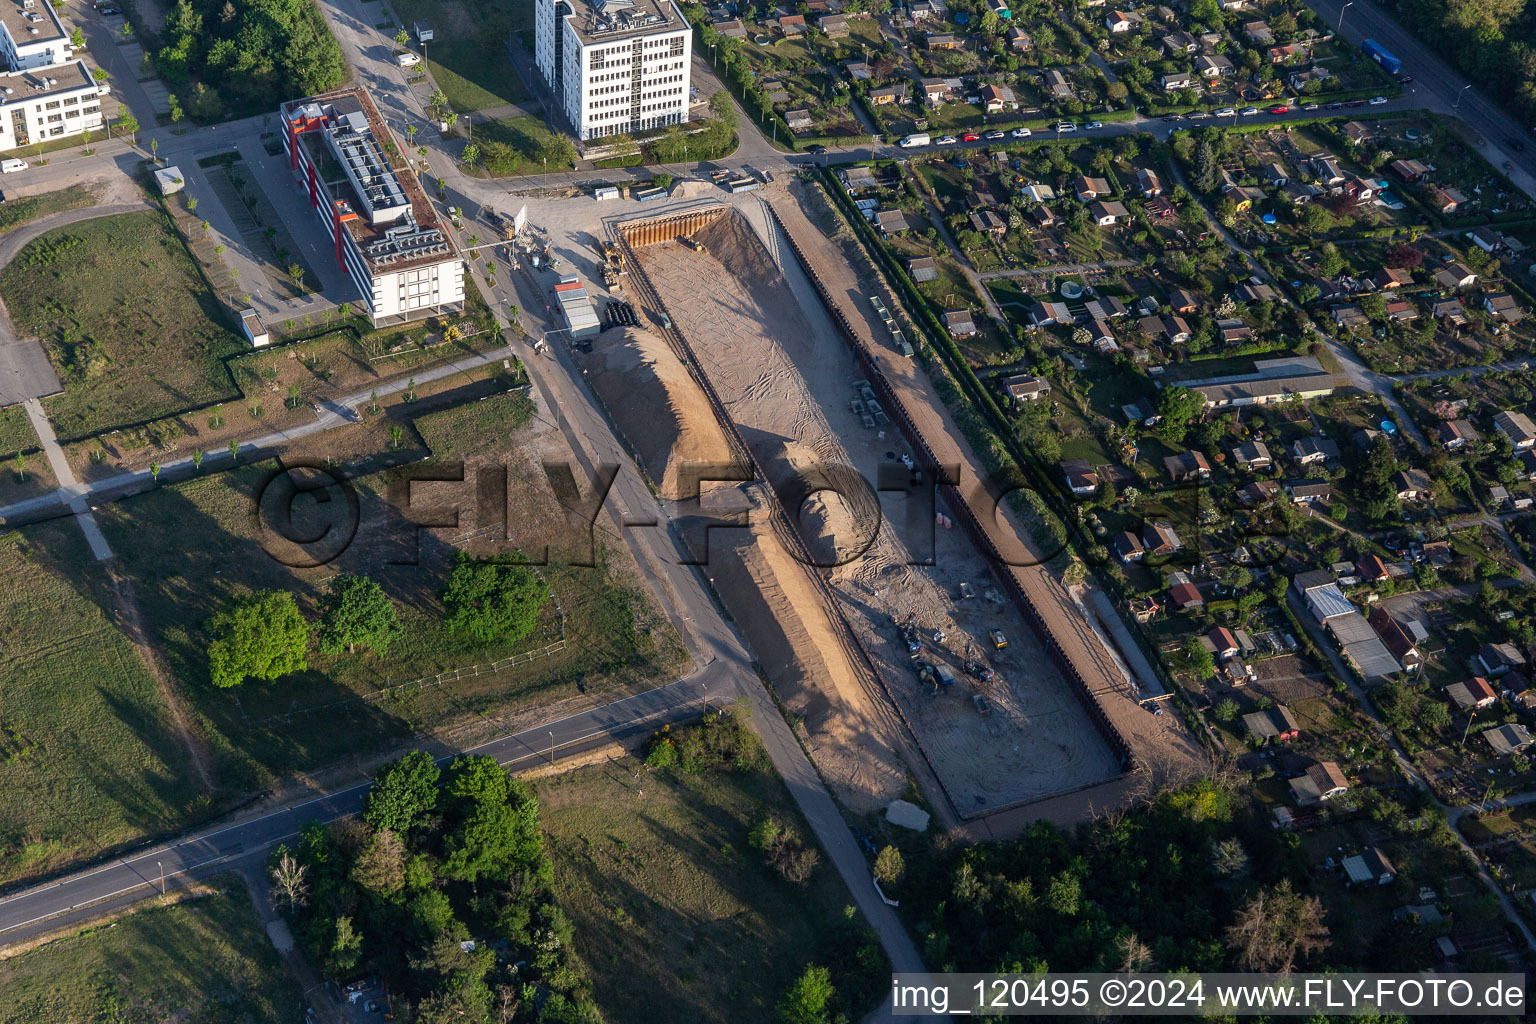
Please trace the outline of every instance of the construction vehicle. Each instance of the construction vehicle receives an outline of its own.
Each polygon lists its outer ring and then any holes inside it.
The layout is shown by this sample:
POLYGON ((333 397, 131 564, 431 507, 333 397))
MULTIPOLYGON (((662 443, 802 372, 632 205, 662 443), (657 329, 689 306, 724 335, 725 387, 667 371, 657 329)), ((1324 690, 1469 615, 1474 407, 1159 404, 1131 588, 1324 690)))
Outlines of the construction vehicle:
POLYGON ((955 680, 953 672, 946 664, 923 661, 918 664, 918 675, 920 680, 934 687, 936 691, 954 686, 955 680))
POLYGON ((995 671, 980 661, 968 660, 964 665, 966 673, 983 682, 989 682, 995 678, 995 671))
POLYGON ((977 693, 972 695, 972 699, 979 713, 983 717, 987 717, 991 711, 991 706, 984 695, 977 693))
POLYGON ((965 600, 974 599, 975 593, 971 584, 967 581, 962 581, 959 586, 960 599, 965 600))
POLYGON ((989 631, 989 638, 993 644, 995 649, 1000 650, 1005 649, 1008 645, 1008 640, 1002 631, 998 629, 993 629, 989 631))
POLYGON ((627 273, 623 252, 615 242, 605 240, 601 243, 602 273, 605 286, 610 289, 614 288, 620 284, 620 278, 627 273))

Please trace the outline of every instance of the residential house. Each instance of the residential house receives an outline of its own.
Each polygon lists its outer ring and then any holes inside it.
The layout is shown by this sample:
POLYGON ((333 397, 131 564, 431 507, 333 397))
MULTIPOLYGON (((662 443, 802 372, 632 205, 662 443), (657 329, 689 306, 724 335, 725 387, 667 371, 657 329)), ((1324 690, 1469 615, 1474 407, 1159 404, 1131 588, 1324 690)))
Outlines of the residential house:
POLYGON ((742 39, 747 37, 747 30, 741 21, 733 19, 715 22, 713 26, 718 34, 730 38, 742 39))
POLYGON ((1460 208, 1468 202, 1466 195, 1458 189, 1450 187, 1429 186, 1430 204, 1439 212, 1444 215, 1449 215, 1458 212, 1460 208))
POLYGON ((939 275, 936 259, 932 257, 919 257, 910 260, 908 266, 909 275, 915 283, 922 283, 935 280, 939 275))
POLYGON ((950 33, 928 33, 925 37, 925 48, 930 51, 947 50, 958 50, 963 48, 963 40, 950 33))
POLYGON ((1452 291, 1470 287, 1476 283, 1478 275, 1459 263, 1453 262, 1436 269, 1433 276, 1435 280, 1441 287, 1452 291))
POLYGON ((1249 736, 1260 742, 1289 742, 1299 738, 1300 734, 1299 724, 1289 708, 1279 705, 1275 705, 1266 709, 1250 713, 1243 716, 1245 730, 1249 736))
POLYGON ((1169 296, 1168 304, 1175 314, 1191 314, 1197 312, 1199 306, 1198 301, 1192 293, 1185 289, 1179 288, 1172 291, 1169 296))
POLYGON ((1149 217, 1164 219, 1172 217, 1177 209, 1165 197, 1156 196, 1146 200, 1143 208, 1149 217))
POLYGON ((1176 57, 1197 52, 1201 48, 1199 40, 1187 31, 1178 31, 1161 37, 1160 41, 1168 56, 1176 57))
POLYGON ((1261 176, 1266 184, 1278 188, 1283 187, 1289 183, 1290 177, 1288 170, 1280 162, 1270 162, 1261 169, 1261 176))
POLYGON ((1016 25, 1010 27, 1007 34, 1009 48, 1017 52, 1026 52, 1032 49, 1033 43, 1031 36, 1022 28, 1016 25))
POLYGON ((1204 600, 1197 587, 1189 582, 1179 582, 1171 585, 1168 590, 1168 601, 1174 607, 1180 610, 1187 610, 1193 608, 1200 608, 1204 606, 1204 600))
POLYGON ((866 80, 872 80, 874 73, 873 68, 866 61, 847 61, 842 64, 845 74, 853 81, 866 80))
POLYGON ((1091 320, 1088 328, 1090 337, 1089 342, 1101 351, 1110 352, 1118 350, 1118 343, 1107 321, 1095 318, 1091 320))
POLYGON ((1031 308, 1028 314, 1029 324, 1033 327, 1039 327, 1054 324, 1072 324, 1074 317, 1064 302, 1037 300, 1031 308))
POLYGON ((1166 557, 1183 549, 1183 545, 1170 523, 1164 522, 1150 522, 1144 528, 1141 539, 1148 555, 1155 557, 1166 557))
POLYGON ((1512 325, 1517 324, 1523 320, 1525 312, 1514 297, 1505 291, 1485 294, 1483 301, 1483 308, 1493 319, 1512 325))
POLYGON ((1293 43, 1270 47, 1266 52, 1266 56, 1271 64, 1278 65, 1294 62, 1300 62, 1310 60, 1312 49, 1310 44, 1302 42, 1293 43))
POLYGON ((1192 333, 1188 324, 1182 317, 1170 315, 1159 318, 1162 336, 1171 344, 1184 344, 1188 342, 1192 333))
POLYGON ((1156 410, 1150 401, 1144 396, 1131 403, 1121 406, 1121 413, 1128 426, 1140 425, 1150 423, 1156 415, 1156 410))
POLYGON ((1485 252, 1492 253, 1496 251, 1500 244, 1500 237, 1492 228, 1485 226, 1481 226, 1464 234, 1485 252))
POLYGON ((880 183, 875 176, 872 168, 864 165, 852 165, 837 169, 837 176, 850 196, 864 190, 879 187, 880 183))
POLYGON ((823 31, 828 38, 834 39, 847 37, 850 33, 850 29, 847 18, 841 14, 827 14, 817 19, 817 27, 823 31))
POLYGON ((1086 203, 1099 198, 1110 195, 1112 191, 1107 179, 1091 177, 1083 175, 1077 175, 1073 180, 1073 190, 1080 202, 1086 203))
POLYGON ((1013 90, 1007 86, 985 85, 980 91, 983 106, 986 113, 997 113, 1007 109, 1016 109, 1018 105, 1013 90))
POLYGON ((1096 493, 1099 487, 1099 477, 1087 459, 1074 459, 1061 462, 1060 468, 1067 486, 1074 495, 1084 496, 1096 493))
POLYGON ((1443 322, 1448 329, 1458 330, 1467 326, 1470 322, 1463 305, 1459 298, 1452 298, 1433 302, 1431 311, 1432 317, 1443 322))
POLYGON ((1295 504, 1311 504, 1331 500, 1331 486, 1327 480, 1298 480, 1287 480, 1284 486, 1286 491, 1295 504))
POLYGON ((973 230, 986 234, 1001 236, 1007 233, 1007 223, 999 215, 989 209, 983 209, 970 212, 969 219, 973 230))
POLYGON ((1112 544, 1112 548, 1123 564, 1128 564, 1134 561, 1140 561, 1145 554, 1145 549, 1141 542, 1132 532, 1122 532, 1112 544))
POLYGON ((1418 318, 1419 312, 1415 304, 1407 299, 1393 299, 1386 302, 1386 312, 1389 319, 1398 322, 1407 322, 1418 318))
POLYGON ((1501 725, 1483 732, 1482 735, 1496 757, 1502 757, 1523 754, 1530 749, 1533 741, 1530 732, 1523 724, 1514 723, 1501 725))
POLYGON ((1438 438, 1444 448, 1448 451, 1460 451, 1470 444, 1476 444, 1481 437, 1469 421, 1461 419, 1440 423, 1437 429, 1438 438))
POLYGON ((1523 412, 1512 410, 1505 410, 1496 414, 1493 419, 1494 426, 1510 443, 1517 450, 1529 449, 1536 445, 1536 424, 1523 412))
POLYGON ((1234 301, 1247 305, 1265 302, 1273 302, 1277 300, 1278 296, 1273 286, 1263 282, 1256 282, 1248 281, 1238 285, 1232 293, 1234 301))
POLYGON ((1105 17, 1105 24, 1109 31, 1114 34, 1128 33, 1139 27, 1143 20, 1140 14, 1132 12, 1113 11, 1105 17))
POLYGON ((895 105, 905 101, 908 94, 908 88, 905 83, 884 86, 870 90, 867 96, 868 101, 875 106, 895 105))
POLYGON ((1210 474, 1210 465, 1202 452, 1192 450, 1165 457, 1164 462, 1165 470, 1172 481, 1177 483, 1207 479, 1210 474))
POLYGON ((1129 217, 1129 212, 1122 202, 1112 201, 1097 201, 1090 204, 1090 215, 1098 226, 1112 226, 1129 217))
POLYGON ((1224 660, 1237 657, 1240 653, 1240 648, 1237 641, 1230 630, 1223 626, 1216 626, 1201 638, 1203 646, 1218 660, 1224 660))
POLYGON ((1142 168, 1136 171, 1136 188, 1143 197, 1152 197, 1161 195, 1163 190, 1159 177, 1153 170, 1142 168))
POLYGON ((1477 711, 1491 706, 1497 701, 1497 694, 1485 678, 1479 676, 1475 676, 1465 681, 1454 683, 1446 687, 1445 693, 1461 711, 1477 711))
POLYGON ((1053 201, 1057 197, 1052 185, 1041 183, 1032 183, 1021 186, 1021 193, 1038 203, 1053 201))
POLYGON ((1107 320, 1117 318, 1126 317, 1128 312, 1123 302, 1113 296, 1104 296, 1086 301, 1084 305, 1085 316, 1095 320, 1107 320))
POLYGON ((970 311, 966 310, 948 311, 943 314, 946 329, 953 338, 969 337, 978 334, 977 329, 970 311))
POLYGON ((1194 65, 1196 73, 1207 79, 1214 79, 1232 73, 1233 66, 1228 58, 1222 55, 1202 55, 1196 58, 1194 65))
POLYGON ((1473 661, 1481 668, 1483 676, 1490 678, 1502 676, 1513 670, 1522 668, 1526 663, 1526 659, 1512 643, 1485 643, 1479 650, 1473 661))
POLYGON ((810 130, 813 125, 813 120, 808 110, 803 108, 786 111, 784 117, 787 127, 792 131, 798 133, 810 130))
POLYGON ((1019 374, 1004 379, 1001 383, 1005 392, 1017 402, 1035 402, 1050 394, 1052 385, 1045 379, 1031 374, 1019 374))
POLYGON ((1388 165, 1389 169, 1401 180, 1406 183, 1415 183, 1423 179, 1429 173, 1429 168, 1420 161, 1413 159, 1399 159, 1391 161, 1388 165))
POLYGON ((1341 131, 1347 141, 1356 146, 1360 146, 1375 139, 1378 134, 1377 130, 1367 126, 1357 121, 1351 120, 1343 125, 1341 131))
POLYGON ((802 35, 807 31, 806 17, 797 13, 792 15, 785 15, 778 18, 777 25, 782 34, 786 37, 802 35))
POLYGON ((1306 69, 1294 72, 1287 77, 1287 82, 1294 91, 1301 93, 1309 83, 1316 82, 1320 87, 1334 76, 1328 68, 1318 65, 1314 65, 1306 69))
POLYGON ((1161 75, 1160 85, 1164 92, 1182 91, 1197 87, 1199 80, 1193 73, 1181 73, 1161 75))
POLYGON ((1351 885, 1388 885, 1398 877, 1394 868, 1383 852, 1378 847, 1371 847, 1363 855, 1355 855, 1344 858, 1342 864, 1346 877, 1351 885))
POLYGON ((1254 43, 1266 45, 1274 42, 1274 35, 1266 21, 1262 20, 1245 22, 1241 28, 1245 35, 1254 43))
POLYGON ((1298 778, 1290 780, 1290 788, 1299 805, 1313 805, 1328 801, 1349 790, 1349 783, 1336 762, 1327 761, 1312 765, 1298 778))
POLYGON ((1267 445, 1261 441, 1254 441, 1239 445, 1232 450, 1233 458, 1235 463, 1244 468, 1255 472, 1266 471, 1272 468, 1273 462, 1267 445))
POLYGON ((1380 268, 1373 273, 1369 279, 1374 286, 1380 290, 1391 290, 1412 284, 1413 278, 1410 270, 1399 268, 1380 268))
POLYGON ((1297 440, 1292 446, 1292 452, 1295 459, 1301 466, 1319 465, 1338 461, 1341 454, 1338 445, 1328 438, 1309 437, 1297 440))
POLYGON ((1389 578, 1388 570, 1380 557, 1373 554, 1367 554, 1355 562, 1353 568, 1355 573, 1367 582, 1378 582, 1389 578))
POLYGON ((881 210, 876 213, 876 223, 883 235, 895 234, 911 229, 911 224, 905 212, 897 209, 895 210, 881 210))
POLYGON ((932 20, 942 14, 942 5, 929 0, 915 0, 907 7, 908 15, 915 24, 922 21, 932 20))
POLYGON ((1431 495, 1431 480, 1426 472, 1416 468, 1410 468, 1393 474, 1390 483, 1400 500, 1407 501, 1428 500, 1431 495))
POLYGON ((1319 154, 1311 158, 1309 162, 1312 173, 1323 184, 1331 188, 1342 184, 1345 179, 1336 158, 1325 154, 1319 154))
POLYGON ((1369 319, 1358 305, 1346 304, 1332 307, 1331 312, 1332 318, 1336 324, 1348 330, 1363 328, 1369 326, 1369 319))
POLYGON ((1074 98, 1075 93, 1072 85, 1065 75, 1059 70, 1053 68, 1045 71, 1043 77, 1044 88, 1054 99, 1069 99, 1074 98))
POLYGON ((1373 609, 1367 620, 1385 646, 1406 672, 1413 673, 1419 670, 1423 662, 1423 656, 1406 630, 1383 607, 1379 606, 1373 609))

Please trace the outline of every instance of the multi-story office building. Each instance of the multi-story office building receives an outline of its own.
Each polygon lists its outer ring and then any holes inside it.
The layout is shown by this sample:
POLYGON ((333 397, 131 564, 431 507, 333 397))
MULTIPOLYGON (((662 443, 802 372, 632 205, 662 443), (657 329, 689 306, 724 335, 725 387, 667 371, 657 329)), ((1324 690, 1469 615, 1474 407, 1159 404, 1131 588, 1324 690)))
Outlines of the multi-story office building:
POLYGON ((690 98, 691 28, 671 0, 535 0, 536 62, 581 140, 634 133, 687 121, 690 98))
POLYGON ((291 169, 332 240, 336 261, 356 284, 374 326, 405 322, 464 307, 464 264, 413 174, 396 168, 386 151, 387 129, 372 100, 363 89, 354 87, 281 105, 284 144, 291 169))
POLYGON ((105 84, 96 83, 84 62, 75 58, 67 31, 47 0, 0 0, 0 99, 0 152, 103 127, 101 99, 109 90, 105 84))

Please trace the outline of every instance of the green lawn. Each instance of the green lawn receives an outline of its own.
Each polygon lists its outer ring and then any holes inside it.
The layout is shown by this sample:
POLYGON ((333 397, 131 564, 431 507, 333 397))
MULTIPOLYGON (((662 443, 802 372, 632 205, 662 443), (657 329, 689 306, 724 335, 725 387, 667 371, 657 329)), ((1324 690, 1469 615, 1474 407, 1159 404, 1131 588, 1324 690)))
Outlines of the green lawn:
POLYGON ((483 164, 493 177, 505 177, 520 174, 533 174, 572 168, 569 163, 558 165, 552 163, 547 166, 540 159, 541 150, 555 136, 543 121, 533 116, 525 115, 473 125, 472 138, 481 148, 484 155, 483 164), (487 146, 496 142, 510 147, 509 159, 501 163, 494 163, 487 146))
POLYGON ((197 808, 198 789, 154 682, 139 655, 113 623, 114 598, 105 570, 93 559, 73 519, 28 527, 0 538, 0 646, 0 792, 0 881, 35 875, 110 846, 184 822, 197 808))
POLYGON ((204 1024, 286 1024, 301 1020, 305 998, 287 974, 255 914, 252 903, 239 879, 225 876, 223 892, 172 906, 144 908, 109 926, 89 929, 0 963, 0 1019, 15 1024, 59 1024, 66 1021, 111 1024, 145 1021, 180 1021, 204 1024))
POLYGON ((483 110, 528 99, 528 92, 517 75, 505 50, 498 41, 467 40, 462 42, 430 45, 428 64, 433 79, 446 96, 454 110, 463 113, 483 110))
MULTIPOLYGON (((506 2, 483 0, 397 0, 393 8, 408 28, 420 19, 432 24, 435 38, 424 47, 431 76, 455 110, 463 114, 527 100, 529 95, 515 72, 504 45, 512 31, 532 25, 532 4, 526 0, 506 2)), ((419 51, 422 45, 412 40, 412 48, 419 51)))
POLYGON ((4 231, 56 213, 97 205, 93 194, 82 185, 75 185, 65 189, 40 195, 10 199, 0 205, 0 231, 4 231))
POLYGON ((211 293, 167 216, 159 212, 128 214, 85 222, 49 233, 29 244, 0 275, 0 289, 19 334, 40 336, 66 390, 43 403, 61 440, 76 440, 118 427, 162 417, 175 412, 239 396, 223 360, 247 346, 224 324, 225 311, 211 293))
POLYGON ((773 1021, 775 1003, 810 962, 831 968, 848 1019, 860 1019, 878 996, 870 986, 861 992, 856 963, 863 958, 862 985, 886 969, 883 954, 845 921, 850 895, 824 857, 807 889, 791 885, 766 866, 746 840, 750 827, 768 811, 792 823, 811 840, 784 785, 770 767, 738 771, 646 771, 640 762, 627 758, 541 780, 536 786, 559 901, 575 925, 576 949, 589 966, 598 1003, 607 1019, 635 1023, 773 1021))
POLYGON ((36 451, 39 446, 39 441, 27 415, 24 405, 16 404, 0 410, 0 457, 8 458, 17 451, 36 451))
MULTIPOLYGON (((136 579, 143 613, 215 750, 220 796, 230 798, 355 754, 372 754, 463 715, 533 706, 585 693, 645 687, 672 673, 683 656, 674 634, 630 579, 630 571, 606 559, 593 568, 554 562, 540 570, 553 593, 533 634, 521 643, 473 649, 441 627, 440 596, 453 550, 446 541, 462 531, 419 532, 410 520, 442 521, 442 514, 408 501, 389 473, 354 480, 360 515, 351 545, 336 560, 314 568, 288 568, 300 550, 282 546, 257 517, 257 502, 275 467, 265 463, 157 489, 101 510, 98 521, 127 573, 136 579), (396 602, 405 635, 384 658, 368 652, 328 656, 310 647, 307 670, 267 683, 248 682, 234 691, 216 690, 208 682, 206 621, 240 594, 263 589, 291 590, 310 616, 326 579, 341 570, 375 578, 396 602), (564 637, 568 646, 532 662, 438 686, 423 686, 365 701, 359 698, 390 686, 545 648, 564 637)), ((533 467, 519 463, 510 469, 513 534, 533 558, 541 554, 532 541, 555 514, 522 499, 518 481, 535 478, 533 467)), ((331 525, 344 532, 353 520, 327 517, 348 507, 339 490, 333 503, 320 504, 300 496, 294 504, 296 530, 318 535, 331 525)), ((474 489, 437 491, 459 495, 469 515, 477 505, 474 489)), ((477 542, 484 551, 493 541, 488 535, 477 542)), ((441 436, 463 438, 464 432, 445 431, 441 436)))

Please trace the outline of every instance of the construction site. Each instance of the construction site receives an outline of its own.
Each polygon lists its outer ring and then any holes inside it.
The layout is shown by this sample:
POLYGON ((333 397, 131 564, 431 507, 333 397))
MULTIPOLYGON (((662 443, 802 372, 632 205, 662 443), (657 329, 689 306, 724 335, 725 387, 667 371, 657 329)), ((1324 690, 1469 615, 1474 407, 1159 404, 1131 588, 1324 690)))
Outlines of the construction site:
POLYGON ((674 351, 649 331, 609 330, 599 337, 587 362, 592 380, 666 498, 674 500, 677 468, 685 462, 744 456, 760 480, 746 489, 756 511, 751 532, 714 531, 708 571, 789 711, 801 716, 817 766, 854 809, 872 810, 903 794, 910 775, 937 786, 955 818, 972 818, 1122 777, 1130 760, 1069 685, 974 540, 939 509, 923 507, 919 461, 800 264, 768 202, 751 201, 618 226, 631 257, 629 289, 641 305, 657 305, 674 351), (776 504, 788 522, 775 523, 769 509, 776 504))

